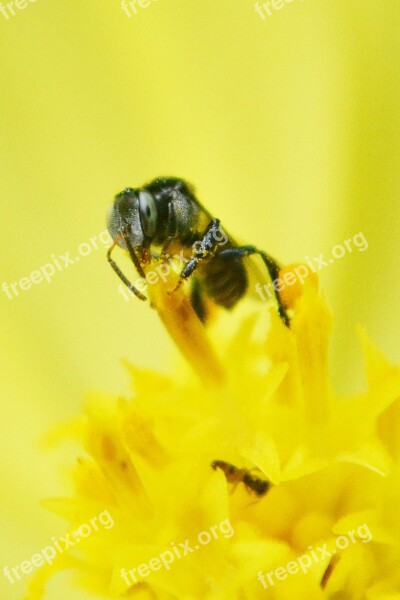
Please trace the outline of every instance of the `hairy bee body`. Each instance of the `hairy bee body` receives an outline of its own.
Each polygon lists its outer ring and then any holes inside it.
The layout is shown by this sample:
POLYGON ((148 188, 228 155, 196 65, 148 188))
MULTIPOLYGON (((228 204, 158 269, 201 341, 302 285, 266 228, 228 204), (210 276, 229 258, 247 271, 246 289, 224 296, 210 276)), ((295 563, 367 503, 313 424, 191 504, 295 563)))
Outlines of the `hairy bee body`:
MULTIPOLYGON (((232 258, 228 261, 224 258, 219 258, 218 255, 212 257, 207 265, 199 274, 199 278, 204 288, 205 294, 211 298, 217 304, 227 309, 232 309, 245 293, 248 286, 248 280, 247 273, 243 258, 232 258)), ((228 245, 225 247, 234 247, 228 245)))
MULTIPOLYGON (((143 301, 147 298, 134 287, 111 258, 111 251, 116 244, 128 251, 135 266, 139 273, 144 276, 143 266, 155 257, 164 259, 174 252, 182 252, 186 263, 181 273, 178 286, 190 278, 192 304, 200 319, 205 321, 208 315, 207 308, 208 300, 227 309, 232 309, 245 294, 249 284, 248 271, 245 262, 246 257, 252 254, 259 254, 273 279, 278 276, 279 268, 276 262, 265 253, 252 246, 239 246, 221 228, 218 219, 213 218, 197 199, 191 186, 183 180, 178 178, 168 177, 155 179, 141 188, 127 188, 116 196, 108 216, 108 228, 114 240, 114 244, 108 253, 108 260, 127 287, 143 301)), ((280 315, 287 325, 288 319, 276 294, 280 315)))

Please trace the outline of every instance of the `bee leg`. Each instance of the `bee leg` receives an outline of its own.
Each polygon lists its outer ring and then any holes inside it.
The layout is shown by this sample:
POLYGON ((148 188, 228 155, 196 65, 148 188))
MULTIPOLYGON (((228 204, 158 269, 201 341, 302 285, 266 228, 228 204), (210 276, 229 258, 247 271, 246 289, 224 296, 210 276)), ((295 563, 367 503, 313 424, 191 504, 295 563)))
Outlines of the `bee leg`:
POLYGON ((173 291, 175 291, 181 286, 183 282, 189 278, 198 267, 200 263, 212 257, 220 243, 214 233, 219 231, 220 219, 213 219, 209 224, 206 229, 201 240, 194 242, 193 247, 199 245, 198 249, 194 250, 196 255, 191 257, 189 261, 185 266, 180 275, 177 283, 173 291))
MULTIPOLYGON (((121 229, 121 234, 128 249, 130 257, 135 267, 139 274, 142 278, 145 278, 145 272, 144 272, 139 260, 130 242, 129 237, 127 234, 125 229, 121 229)), ((114 247, 115 246, 115 242, 113 246, 114 247)))
POLYGON ((123 282, 133 294, 137 296, 141 300, 147 300, 146 296, 143 294, 136 288, 133 285, 123 273, 115 262, 111 257, 111 253, 121 237, 121 234, 118 234, 114 240, 112 246, 108 249, 107 254, 107 259, 111 266, 123 282))
MULTIPOLYGON (((218 257, 243 257, 258 254, 262 259, 268 271, 272 281, 276 280, 279 276, 280 267, 273 258, 268 255, 254 246, 248 245, 250 246, 242 246, 234 248, 229 248, 222 250, 218 253, 218 257)), ((275 295, 278 307, 279 314, 282 320, 287 327, 290 327, 290 323, 289 318, 282 304, 278 291, 274 288, 275 295)))
POLYGON ((201 291, 201 287, 199 283, 198 278, 194 277, 193 280, 191 292, 191 303, 197 315, 202 323, 206 322, 208 314, 207 313, 207 308, 204 301, 204 298, 201 291))
POLYGON ((232 485, 229 493, 231 495, 233 495, 240 482, 239 481, 235 481, 232 485))

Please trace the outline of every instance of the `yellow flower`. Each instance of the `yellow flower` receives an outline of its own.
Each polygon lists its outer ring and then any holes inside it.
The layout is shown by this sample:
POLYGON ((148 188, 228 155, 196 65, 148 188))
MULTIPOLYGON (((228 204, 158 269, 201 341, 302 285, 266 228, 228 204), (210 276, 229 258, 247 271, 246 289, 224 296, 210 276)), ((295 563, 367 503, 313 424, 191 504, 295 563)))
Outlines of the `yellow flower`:
POLYGON ((348 599, 391 600, 400 599, 400 436, 400 369, 392 365, 371 345, 364 332, 360 332, 366 364, 367 390, 353 397, 338 398, 329 381, 328 349, 332 319, 314 280, 284 300, 294 309, 290 329, 284 326, 273 308, 268 328, 265 303, 258 307, 246 301, 232 314, 226 315, 208 331, 199 323, 183 291, 169 295, 161 285, 152 289, 152 303, 177 344, 193 366, 196 376, 183 367, 169 378, 127 364, 135 393, 131 399, 93 396, 88 403, 84 415, 66 429, 81 440, 84 451, 74 471, 75 497, 49 501, 46 505, 68 521, 71 536, 84 523, 105 511, 112 519, 112 527, 92 529, 89 536, 62 552, 31 581, 28 598, 34 600, 42 597, 46 580, 57 571, 71 567, 79 574, 79 584, 107 598, 125 597, 167 600, 250 600, 269 598, 276 600, 348 599), (267 493, 257 495, 245 481, 231 482, 223 469, 210 467, 215 460, 235 466, 242 474, 271 483, 267 493))

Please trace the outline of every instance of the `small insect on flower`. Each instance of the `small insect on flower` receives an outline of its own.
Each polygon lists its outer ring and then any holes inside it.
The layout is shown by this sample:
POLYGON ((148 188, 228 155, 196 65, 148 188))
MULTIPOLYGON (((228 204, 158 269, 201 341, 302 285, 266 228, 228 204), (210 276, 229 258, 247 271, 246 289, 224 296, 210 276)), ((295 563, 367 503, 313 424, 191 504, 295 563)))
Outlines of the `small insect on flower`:
POLYGON ((211 463, 211 466, 214 470, 219 469, 224 472, 227 482, 235 484, 235 486, 239 483, 243 483, 247 488, 258 496, 263 496, 268 490, 271 484, 267 481, 253 475, 247 469, 241 469, 227 462, 220 460, 216 460, 211 463))
MULTIPOLYGON (((190 302, 201 321, 206 322, 212 303, 231 310, 245 294, 249 284, 249 267, 246 263, 246 256, 260 255, 272 281, 279 277, 280 267, 272 257, 252 245, 239 245, 222 230, 219 219, 212 217, 196 198, 193 188, 182 179, 169 177, 156 179, 141 188, 128 188, 116 195, 108 216, 108 228, 114 242, 107 255, 108 261, 125 285, 141 300, 147 299, 143 292, 133 285, 110 256, 116 244, 127 251, 139 275, 144 279, 146 266, 153 262, 161 263, 156 269, 163 279, 171 270, 169 265, 172 256, 179 258, 181 265, 178 279, 171 293, 177 290, 185 281, 190 280, 190 302)), ((275 294, 279 314, 285 324, 289 327, 289 319, 276 289, 275 294)))

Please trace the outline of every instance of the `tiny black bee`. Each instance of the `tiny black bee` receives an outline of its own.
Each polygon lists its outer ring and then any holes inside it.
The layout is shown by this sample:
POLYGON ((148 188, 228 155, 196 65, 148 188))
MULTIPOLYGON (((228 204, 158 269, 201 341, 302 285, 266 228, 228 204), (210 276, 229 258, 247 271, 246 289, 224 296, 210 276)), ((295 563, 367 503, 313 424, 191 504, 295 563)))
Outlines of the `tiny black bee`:
POLYGON ((268 490, 271 484, 267 481, 259 478, 251 474, 248 470, 239 468, 227 462, 220 460, 216 460, 211 463, 211 467, 215 470, 218 468, 224 472, 227 482, 236 484, 242 483, 250 490, 258 496, 263 496, 268 490))
MULTIPOLYGON (((185 262, 176 288, 191 277, 191 303, 199 318, 204 322, 207 318, 206 300, 210 300, 227 309, 232 309, 244 295, 249 285, 248 271, 245 264, 245 257, 257 254, 262 258, 272 280, 278 279, 280 267, 277 262, 264 252, 251 245, 240 246, 223 232, 219 219, 213 218, 203 207, 197 199, 191 186, 181 178, 158 178, 139 189, 127 188, 116 196, 108 216, 108 228, 114 241, 107 255, 108 261, 126 286, 141 300, 146 300, 146 296, 132 284, 119 268, 111 256, 113 248, 118 245, 128 252, 140 276, 145 277, 143 266, 149 263, 154 257, 166 261, 172 252, 180 252, 185 262)), ((289 327, 289 320, 276 289, 275 294, 279 313, 284 323, 289 327)))

